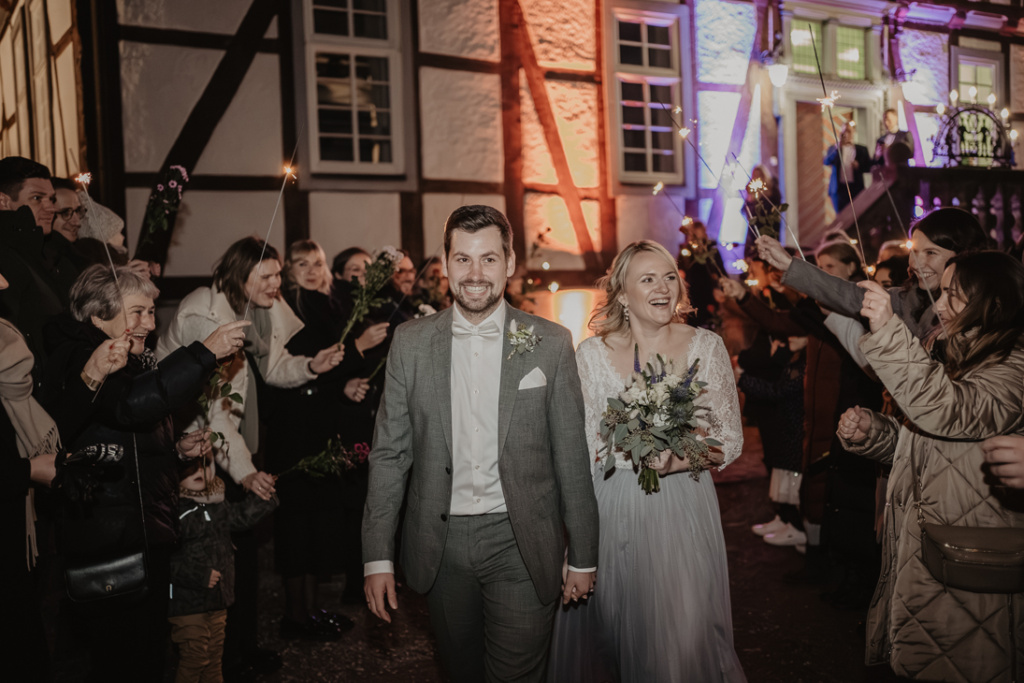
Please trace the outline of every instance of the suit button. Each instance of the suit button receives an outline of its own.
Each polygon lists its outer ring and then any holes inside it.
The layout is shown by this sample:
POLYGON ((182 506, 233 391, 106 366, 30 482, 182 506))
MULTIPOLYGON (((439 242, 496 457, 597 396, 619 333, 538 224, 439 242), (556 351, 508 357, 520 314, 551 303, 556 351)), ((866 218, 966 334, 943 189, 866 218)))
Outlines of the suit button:
POLYGON ((450 466, 446 466, 445 468, 445 472, 450 475, 451 473, 451 468, 450 466))
POLYGON ((444 522, 446 522, 448 518, 447 514, 443 513, 440 516, 441 520, 444 522))

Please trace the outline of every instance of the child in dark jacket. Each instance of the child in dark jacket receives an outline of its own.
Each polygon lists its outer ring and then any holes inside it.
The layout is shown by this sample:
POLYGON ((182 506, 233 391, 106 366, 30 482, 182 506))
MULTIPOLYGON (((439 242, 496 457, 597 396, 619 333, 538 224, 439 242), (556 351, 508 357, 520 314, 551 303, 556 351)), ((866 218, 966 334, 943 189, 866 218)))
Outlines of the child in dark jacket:
POLYGON ((178 512, 181 532, 181 544, 171 559, 171 595, 169 613, 172 640, 179 646, 180 654, 175 683, 194 682, 219 683, 223 680, 221 667, 226 623, 227 609, 234 601, 234 557, 230 534, 251 527, 278 505, 277 496, 266 502, 250 493, 242 501, 234 503, 224 500, 224 482, 214 474, 213 462, 196 458, 182 464, 178 512))

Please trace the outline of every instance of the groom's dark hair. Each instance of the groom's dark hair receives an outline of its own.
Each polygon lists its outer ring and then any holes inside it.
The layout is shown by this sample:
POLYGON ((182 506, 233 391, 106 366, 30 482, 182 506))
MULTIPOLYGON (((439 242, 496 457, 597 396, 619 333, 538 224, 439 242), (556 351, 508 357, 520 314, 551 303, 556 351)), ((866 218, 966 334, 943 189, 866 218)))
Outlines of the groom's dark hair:
POLYGON ((484 205, 466 205, 458 208, 452 212, 446 222, 444 232, 444 246, 446 259, 450 252, 451 236, 453 231, 460 230, 471 233, 493 226, 498 228, 502 238, 503 249, 506 259, 512 255, 512 228, 506 216, 500 211, 492 207, 484 205))

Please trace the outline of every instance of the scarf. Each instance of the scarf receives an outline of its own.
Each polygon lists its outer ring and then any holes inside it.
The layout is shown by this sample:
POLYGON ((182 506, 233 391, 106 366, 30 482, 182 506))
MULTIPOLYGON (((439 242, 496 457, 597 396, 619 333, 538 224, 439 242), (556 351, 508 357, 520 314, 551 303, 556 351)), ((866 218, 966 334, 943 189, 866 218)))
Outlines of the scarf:
MULTIPOLYGON (((33 380, 31 375, 34 359, 21 333, 8 321, 0 319, 0 401, 15 430, 20 457, 28 459, 44 453, 56 453, 60 446, 60 440, 56 424, 32 396, 33 380)), ((38 554, 35 528, 34 495, 31 487, 26 497, 26 559, 30 571, 38 554)))

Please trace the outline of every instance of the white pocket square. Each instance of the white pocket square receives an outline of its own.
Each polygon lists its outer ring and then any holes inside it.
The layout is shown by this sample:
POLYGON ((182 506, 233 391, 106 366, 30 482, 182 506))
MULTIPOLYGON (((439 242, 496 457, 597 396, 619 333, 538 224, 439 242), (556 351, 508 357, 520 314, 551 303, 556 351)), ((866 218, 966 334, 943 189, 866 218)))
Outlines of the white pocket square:
POLYGON ((518 388, 520 390, 531 389, 546 386, 546 377, 539 367, 536 367, 527 374, 521 381, 518 388))

